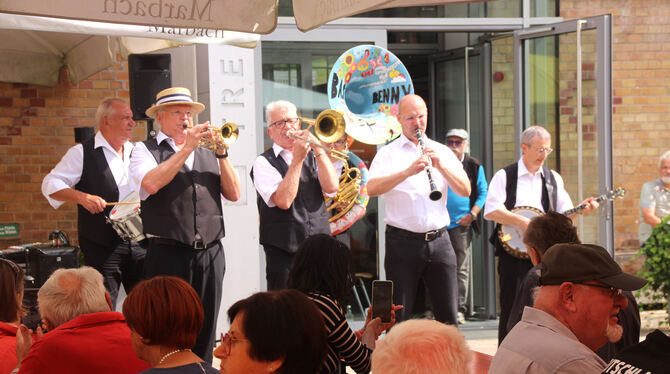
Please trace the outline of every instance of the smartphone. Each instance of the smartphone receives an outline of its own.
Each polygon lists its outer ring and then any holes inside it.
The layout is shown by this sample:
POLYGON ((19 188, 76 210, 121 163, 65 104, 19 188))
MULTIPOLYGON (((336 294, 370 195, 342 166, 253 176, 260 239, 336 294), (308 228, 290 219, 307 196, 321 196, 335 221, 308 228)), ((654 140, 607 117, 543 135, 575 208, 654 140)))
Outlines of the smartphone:
POLYGON ((393 298, 393 282, 389 280, 374 280, 372 284, 372 318, 381 317, 382 323, 391 323, 391 310, 393 298))

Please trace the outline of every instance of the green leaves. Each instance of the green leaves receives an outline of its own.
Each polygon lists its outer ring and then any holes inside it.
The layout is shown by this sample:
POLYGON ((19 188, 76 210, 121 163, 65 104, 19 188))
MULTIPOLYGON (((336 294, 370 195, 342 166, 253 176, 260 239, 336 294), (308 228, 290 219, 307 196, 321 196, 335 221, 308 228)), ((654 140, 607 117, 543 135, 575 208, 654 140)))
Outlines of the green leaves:
POLYGON ((670 295, 670 214, 662 218, 661 223, 653 228, 651 235, 647 241, 641 249, 639 253, 646 256, 646 261, 642 269, 640 270, 639 274, 650 282, 642 289, 651 289, 664 295, 670 295))

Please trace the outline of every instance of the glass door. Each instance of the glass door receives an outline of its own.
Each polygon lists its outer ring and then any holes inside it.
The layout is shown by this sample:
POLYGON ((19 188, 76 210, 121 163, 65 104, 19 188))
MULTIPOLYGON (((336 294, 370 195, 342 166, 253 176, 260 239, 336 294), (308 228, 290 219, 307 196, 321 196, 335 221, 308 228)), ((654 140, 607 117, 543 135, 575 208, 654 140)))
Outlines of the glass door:
MULTIPOLYGON (((447 51, 431 56, 430 61, 431 89, 430 122, 429 131, 432 139, 443 142, 449 129, 458 128, 466 129, 470 137, 467 152, 474 157, 481 161, 487 174, 487 180, 490 180, 493 167, 491 160, 491 128, 492 124, 491 99, 491 43, 485 43, 478 45, 459 48, 447 51)), ((489 226, 484 220, 484 228, 479 236, 474 236, 472 242, 472 252, 469 300, 468 301, 470 317, 495 318, 495 277, 493 253, 489 249, 487 243, 489 226)))
MULTIPOLYGON (((520 135, 524 128, 534 125, 544 126, 552 135, 552 144, 554 151, 548 160, 548 166, 560 173, 575 206, 589 196, 598 196, 613 189, 611 119, 612 115, 611 60, 611 16, 603 15, 579 20, 573 20, 519 30, 514 33, 514 132, 516 159, 520 157, 520 135)), ((603 202, 598 210, 586 216, 579 216, 578 227, 581 240, 586 243, 598 243, 614 253, 612 202, 603 202)))

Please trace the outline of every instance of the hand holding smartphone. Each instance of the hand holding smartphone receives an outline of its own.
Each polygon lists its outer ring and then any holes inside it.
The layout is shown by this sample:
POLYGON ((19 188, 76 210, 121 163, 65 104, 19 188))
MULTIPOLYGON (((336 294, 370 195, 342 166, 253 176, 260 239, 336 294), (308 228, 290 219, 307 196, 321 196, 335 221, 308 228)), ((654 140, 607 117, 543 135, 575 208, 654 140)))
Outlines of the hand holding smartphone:
POLYGON ((392 319, 391 310, 392 312, 393 294, 393 282, 389 280, 374 280, 372 284, 372 319, 380 316, 382 323, 391 323, 392 319))

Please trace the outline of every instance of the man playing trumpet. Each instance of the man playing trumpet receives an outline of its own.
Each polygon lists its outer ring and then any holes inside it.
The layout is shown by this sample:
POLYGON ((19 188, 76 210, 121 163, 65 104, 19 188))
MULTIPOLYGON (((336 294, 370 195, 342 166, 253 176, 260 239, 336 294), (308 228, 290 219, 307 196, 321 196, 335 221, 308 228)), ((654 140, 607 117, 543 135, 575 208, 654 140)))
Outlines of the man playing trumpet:
POLYGON ((225 235, 222 209, 221 196, 233 202, 240 198, 239 177, 228 157, 226 147, 217 147, 216 153, 198 146, 202 138, 211 135, 207 129, 208 123, 193 125, 193 116, 204 110, 204 105, 193 101, 189 90, 181 87, 172 87, 159 92, 156 97, 156 103, 145 112, 162 127, 156 137, 137 144, 132 154, 130 169, 131 180, 138 188, 141 200, 141 215, 145 233, 150 238, 145 261, 145 276, 149 278, 158 275, 170 275, 180 277, 190 283, 199 295, 204 309, 204 323, 192 352, 211 363, 219 308, 221 300, 225 261, 221 239, 225 235))
POLYGON ((286 283, 293 257, 299 245, 306 237, 319 233, 331 234, 323 194, 334 194, 338 188, 338 181, 331 162, 325 151, 316 145, 319 141, 308 130, 301 130, 296 106, 291 102, 280 100, 267 104, 265 113, 268 134, 273 141, 273 146, 257 157, 252 168, 251 176, 258 194, 257 202, 260 216, 260 242, 263 246, 266 256, 266 277, 268 290, 276 290, 286 288, 286 283), (314 145, 304 141, 309 139, 314 145), (296 135, 302 139, 296 138, 290 135, 296 135))
POLYGON ((470 196, 470 183, 461 163, 449 148, 424 136, 423 141, 425 145, 423 155, 420 151, 417 129, 424 135, 427 122, 427 106, 419 95, 406 95, 399 101, 398 119, 402 127, 401 136, 378 151, 371 164, 368 191, 370 196, 382 195, 386 202, 386 255, 384 263, 387 279, 394 281, 394 305, 404 305, 404 309, 396 312, 396 321, 407 320, 411 315, 419 279, 422 278, 430 294, 435 317, 438 321, 456 325, 458 297, 456 270, 456 257, 445 228, 451 222, 446 206, 447 186, 460 196, 470 196), (431 200, 428 195, 442 193, 438 200, 431 200), (429 180, 427 168, 432 168, 432 184, 429 180), (437 191, 431 191, 431 185, 436 187, 437 191))

